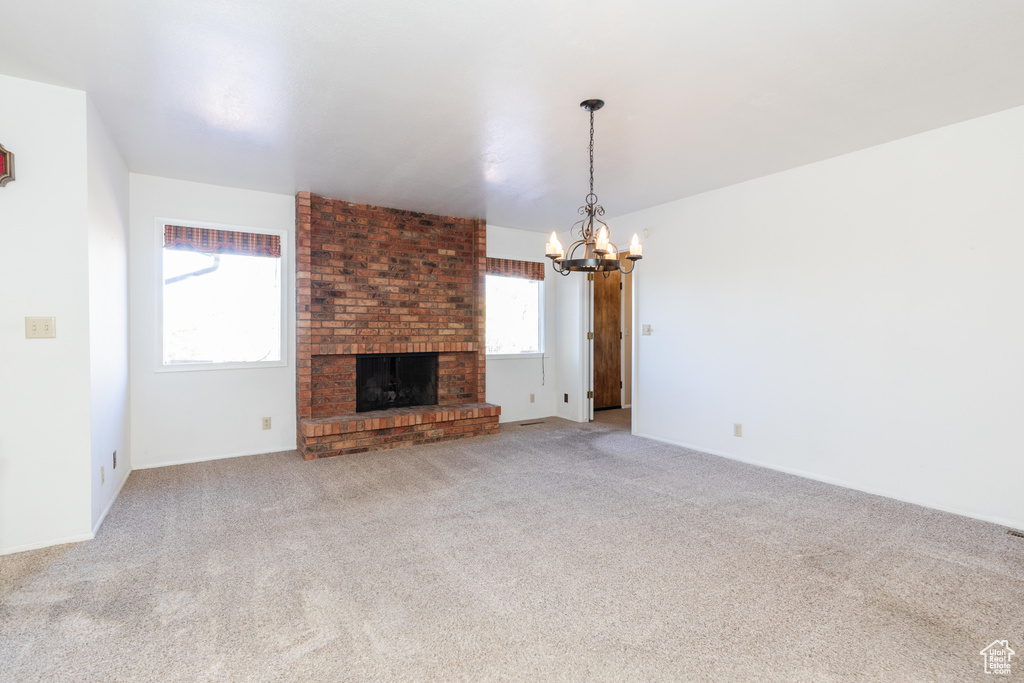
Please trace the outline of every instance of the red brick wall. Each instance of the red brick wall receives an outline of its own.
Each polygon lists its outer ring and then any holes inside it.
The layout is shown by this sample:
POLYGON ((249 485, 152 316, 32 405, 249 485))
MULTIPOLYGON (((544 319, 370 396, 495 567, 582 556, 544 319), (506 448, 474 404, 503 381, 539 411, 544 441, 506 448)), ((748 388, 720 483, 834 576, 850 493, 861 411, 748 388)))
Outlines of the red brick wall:
POLYGON ((312 360, 312 406, 311 417, 319 417, 355 413, 356 409, 356 401, 352 387, 356 380, 356 355, 313 355, 312 360))
POLYGON ((343 202, 301 192, 296 197, 298 419, 355 413, 354 358, 359 353, 439 352, 439 405, 485 402, 484 310, 484 279, 486 259, 486 221, 456 218, 343 202))

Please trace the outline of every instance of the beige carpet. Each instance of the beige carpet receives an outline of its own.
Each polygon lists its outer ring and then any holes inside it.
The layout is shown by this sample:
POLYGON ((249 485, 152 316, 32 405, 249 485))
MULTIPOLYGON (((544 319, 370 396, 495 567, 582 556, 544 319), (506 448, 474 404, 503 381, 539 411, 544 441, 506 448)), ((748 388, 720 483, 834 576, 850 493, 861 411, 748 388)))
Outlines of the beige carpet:
POLYGON ((613 427, 626 430, 631 432, 631 408, 622 408, 594 411, 594 421, 604 426, 613 427))
MULTIPOLYGON (((134 472, 96 541, 0 558, 0 681, 386 680, 986 681, 979 651, 995 639, 1008 639, 1024 660, 1024 540, 991 525, 736 463, 639 438, 599 422, 581 426, 551 418, 536 426, 505 425, 498 436, 312 462, 284 453, 134 472)), ((1021 680, 1024 663, 1015 661, 1012 680, 1021 680)))

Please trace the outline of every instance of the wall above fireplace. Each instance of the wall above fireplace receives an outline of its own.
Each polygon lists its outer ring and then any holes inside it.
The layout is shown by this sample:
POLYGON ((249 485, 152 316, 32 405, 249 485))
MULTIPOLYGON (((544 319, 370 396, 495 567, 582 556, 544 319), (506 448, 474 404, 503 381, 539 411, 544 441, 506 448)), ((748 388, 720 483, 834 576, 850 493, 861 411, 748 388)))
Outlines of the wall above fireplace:
POLYGON ((299 192, 296 198, 297 384, 298 447, 306 459, 495 432, 500 408, 485 403, 484 292, 486 225, 484 220, 447 217, 351 203, 299 192), (385 410, 357 413, 357 357, 372 354, 422 354, 437 354, 436 406, 400 407, 401 420, 385 410))

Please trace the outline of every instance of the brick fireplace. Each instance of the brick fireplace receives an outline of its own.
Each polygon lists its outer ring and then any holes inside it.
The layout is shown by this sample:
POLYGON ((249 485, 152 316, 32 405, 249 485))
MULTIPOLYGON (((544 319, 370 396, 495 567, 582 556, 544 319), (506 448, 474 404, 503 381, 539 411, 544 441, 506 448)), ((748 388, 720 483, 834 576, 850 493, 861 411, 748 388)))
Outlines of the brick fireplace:
POLYGON ((500 407, 485 403, 484 308, 484 279, 486 259, 486 225, 484 220, 454 218, 344 202, 301 192, 296 196, 297 376, 298 447, 305 460, 497 432, 500 407), (357 358, 436 353, 436 403, 357 412, 356 389, 357 358))

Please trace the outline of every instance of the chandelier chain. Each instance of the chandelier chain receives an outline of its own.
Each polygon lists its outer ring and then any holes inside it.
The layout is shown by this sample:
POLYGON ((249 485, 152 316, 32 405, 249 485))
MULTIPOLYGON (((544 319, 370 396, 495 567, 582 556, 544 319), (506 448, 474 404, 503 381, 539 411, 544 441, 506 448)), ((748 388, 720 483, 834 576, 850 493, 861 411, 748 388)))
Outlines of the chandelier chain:
POLYGON ((594 197, 594 111, 592 108, 589 113, 590 115, 590 134, 589 155, 590 167, 589 165, 590 185, 590 197, 594 197))

